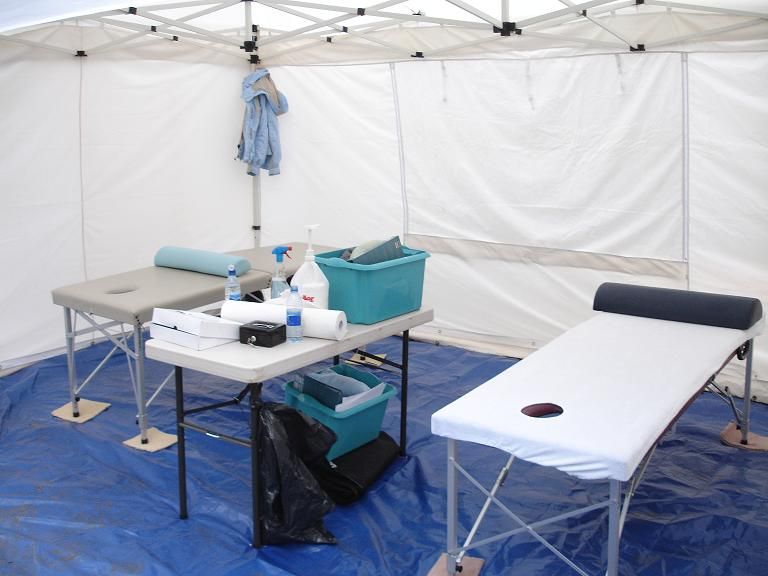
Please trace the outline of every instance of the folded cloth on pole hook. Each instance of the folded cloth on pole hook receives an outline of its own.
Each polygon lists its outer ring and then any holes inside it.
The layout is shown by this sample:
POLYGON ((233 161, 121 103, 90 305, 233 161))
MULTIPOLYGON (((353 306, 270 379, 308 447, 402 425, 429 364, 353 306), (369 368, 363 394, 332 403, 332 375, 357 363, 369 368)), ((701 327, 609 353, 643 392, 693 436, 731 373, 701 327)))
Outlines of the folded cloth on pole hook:
POLYGON ((280 174, 279 164, 281 157, 281 151, 277 116, 287 112, 288 104, 284 95, 277 90, 267 69, 260 69, 248 75, 242 82, 242 97, 246 104, 241 140, 238 149, 238 158, 248 164, 248 174, 257 175, 260 168, 267 170, 270 176, 280 174))

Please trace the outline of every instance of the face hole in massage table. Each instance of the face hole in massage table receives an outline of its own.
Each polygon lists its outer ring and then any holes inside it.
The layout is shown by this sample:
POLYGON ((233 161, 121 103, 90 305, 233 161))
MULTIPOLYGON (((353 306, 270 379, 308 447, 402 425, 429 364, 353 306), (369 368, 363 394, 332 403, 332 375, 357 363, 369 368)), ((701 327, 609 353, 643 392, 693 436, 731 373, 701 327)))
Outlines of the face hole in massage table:
POLYGON ((558 405, 551 403, 537 403, 525 407, 520 410, 526 416, 537 418, 547 418, 559 416, 563 413, 563 408, 558 405))
POLYGON ((126 287, 113 288, 105 293, 107 294, 114 295, 118 295, 127 293, 132 292, 137 290, 137 286, 130 286, 126 287))

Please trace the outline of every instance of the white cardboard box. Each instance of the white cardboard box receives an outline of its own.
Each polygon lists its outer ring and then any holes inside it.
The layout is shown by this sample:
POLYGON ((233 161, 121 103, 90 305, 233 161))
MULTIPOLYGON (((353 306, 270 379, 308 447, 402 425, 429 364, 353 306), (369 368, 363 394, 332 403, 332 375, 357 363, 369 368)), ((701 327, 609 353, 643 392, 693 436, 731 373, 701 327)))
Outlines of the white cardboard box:
POLYGON ((154 308, 150 331, 151 337, 175 343, 192 349, 201 350, 221 345, 239 339, 239 333, 240 323, 222 319, 208 314, 159 308, 154 308))

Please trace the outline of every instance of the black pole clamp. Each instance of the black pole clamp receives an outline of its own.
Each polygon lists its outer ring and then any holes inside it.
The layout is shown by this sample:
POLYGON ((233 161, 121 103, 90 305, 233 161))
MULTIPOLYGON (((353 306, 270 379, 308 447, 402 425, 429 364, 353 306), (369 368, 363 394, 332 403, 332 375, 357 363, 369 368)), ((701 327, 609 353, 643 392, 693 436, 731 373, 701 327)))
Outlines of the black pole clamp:
POLYGON ((502 36, 510 36, 512 32, 518 33, 515 22, 503 22, 501 28, 493 26, 493 32, 498 33, 502 36))
POLYGON ((744 360, 748 354, 751 347, 751 339, 737 349, 736 353, 738 360, 744 360))

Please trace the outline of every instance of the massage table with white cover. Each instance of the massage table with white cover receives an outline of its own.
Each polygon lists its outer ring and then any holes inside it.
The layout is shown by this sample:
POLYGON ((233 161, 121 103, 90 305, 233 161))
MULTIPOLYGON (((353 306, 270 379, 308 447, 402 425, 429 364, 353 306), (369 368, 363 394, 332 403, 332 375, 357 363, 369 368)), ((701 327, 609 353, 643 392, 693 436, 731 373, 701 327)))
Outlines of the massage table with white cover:
POLYGON ((588 574, 535 532, 539 527, 602 507, 609 507, 607 575, 617 576, 620 537, 630 498, 659 439, 695 397, 734 356, 746 359, 744 422, 739 423, 744 444, 748 440, 752 339, 762 328, 762 306, 757 299, 610 283, 600 286, 594 300, 595 315, 509 368, 432 415, 432 433, 448 438, 448 537, 445 569, 452 575, 458 569, 467 550, 525 531, 533 536, 583 576, 588 574), (558 469, 581 479, 609 481, 608 500, 528 525, 495 496, 514 458, 558 469), (495 447, 510 455, 492 490, 486 490, 459 464, 456 445, 460 441, 495 447), (487 497, 485 505, 462 547, 457 544, 457 471, 469 479, 487 497), (493 502, 515 521, 517 527, 496 537, 472 542, 488 506, 493 502), (623 483, 629 482, 622 502, 623 483))

